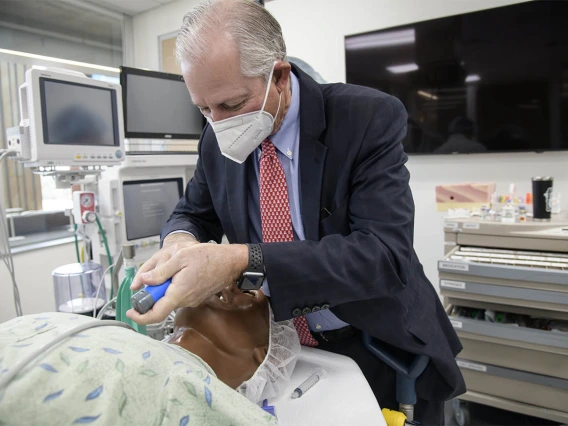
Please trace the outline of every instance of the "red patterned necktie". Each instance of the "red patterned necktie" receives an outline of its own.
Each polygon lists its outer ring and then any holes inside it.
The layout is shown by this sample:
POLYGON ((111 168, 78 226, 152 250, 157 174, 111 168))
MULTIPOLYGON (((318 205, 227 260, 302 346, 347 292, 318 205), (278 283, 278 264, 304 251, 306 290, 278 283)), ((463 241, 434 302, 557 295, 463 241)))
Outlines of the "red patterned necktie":
MULTIPOLYGON (((260 162, 260 206, 263 242, 267 243, 274 242, 285 242, 294 240, 285 173, 280 162, 277 157, 275 147, 269 139, 265 139, 261 146, 262 152, 260 162)), ((315 347, 319 343, 311 336, 305 315, 292 319, 297 330, 301 345, 315 347)))

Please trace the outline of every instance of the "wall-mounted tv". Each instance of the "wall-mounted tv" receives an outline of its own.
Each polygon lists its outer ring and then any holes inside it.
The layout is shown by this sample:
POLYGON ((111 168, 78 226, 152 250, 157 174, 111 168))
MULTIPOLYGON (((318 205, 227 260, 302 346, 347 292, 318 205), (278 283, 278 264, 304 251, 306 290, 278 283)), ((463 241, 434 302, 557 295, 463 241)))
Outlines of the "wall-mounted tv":
POLYGON ((405 151, 410 154, 434 154, 568 150, 568 1, 532 1, 518 4, 422 22, 368 33, 345 37, 346 69, 347 82, 376 88, 399 98, 404 104, 409 114, 407 135, 403 142, 405 151))

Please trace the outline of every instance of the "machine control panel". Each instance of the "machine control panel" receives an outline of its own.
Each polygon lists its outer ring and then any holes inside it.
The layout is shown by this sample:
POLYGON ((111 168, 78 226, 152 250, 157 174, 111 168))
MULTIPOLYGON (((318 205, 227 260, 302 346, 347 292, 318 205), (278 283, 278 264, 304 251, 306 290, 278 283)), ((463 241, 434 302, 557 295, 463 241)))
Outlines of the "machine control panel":
POLYGON ((122 150, 116 150, 114 154, 109 153, 103 154, 100 153, 78 152, 73 157, 75 161, 81 161, 91 163, 94 161, 97 162, 99 161, 103 163, 107 160, 111 160, 120 159, 124 156, 122 150))

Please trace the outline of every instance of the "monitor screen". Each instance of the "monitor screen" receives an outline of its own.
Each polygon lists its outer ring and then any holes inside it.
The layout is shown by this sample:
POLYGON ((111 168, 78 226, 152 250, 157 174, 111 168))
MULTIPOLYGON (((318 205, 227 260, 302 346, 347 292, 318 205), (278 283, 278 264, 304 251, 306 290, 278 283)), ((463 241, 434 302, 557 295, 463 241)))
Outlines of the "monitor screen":
POLYGON ((169 179, 161 179, 138 181, 123 181, 124 213, 126 228, 127 240, 130 241, 155 236, 160 234, 162 228, 166 223, 183 193, 183 178, 173 178, 169 179))
POLYGON ((406 152, 432 154, 568 150, 568 13, 568 2, 534 1, 443 18, 368 33, 345 37, 346 79, 348 83, 372 87, 399 98, 408 110, 408 131, 403 143, 406 152))
POLYGON ((121 82, 123 86, 123 94, 126 137, 135 138, 165 138, 188 139, 199 138, 204 124, 203 116, 197 107, 192 103, 190 95, 181 76, 170 74, 129 69, 122 67, 121 82))
POLYGON ((56 145, 105 146, 120 146, 116 98, 116 92, 112 89, 62 81, 45 78, 40 78, 40 92, 41 100, 44 143, 56 145))

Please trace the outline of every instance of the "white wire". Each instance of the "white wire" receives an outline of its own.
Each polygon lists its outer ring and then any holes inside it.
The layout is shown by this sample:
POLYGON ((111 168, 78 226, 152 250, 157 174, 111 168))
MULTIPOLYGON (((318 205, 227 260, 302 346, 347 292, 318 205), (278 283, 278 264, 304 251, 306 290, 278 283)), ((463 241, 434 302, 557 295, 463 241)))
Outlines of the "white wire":
POLYGON ((2 149, 1 151, 0 149, 0 154, 2 154, 2 157, 0 157, 0 162, 4 156, 8 156, 9 153, 13 153, 15 157, 16 155, 17 157, 18 153, 14 151, 6 149, 2 149))
MULTIPOLYGON (((9 242, 9 234, 7 220, 4 203, 3 192, 2 190, 2 196, 0 200, 0 212, 1 220, 4 225, 2 228, 2 241, 3 245, 2 250, 2 258, 10 274, 13 288, 14 303, 17 316, 22 316, 23 312, 21 306, 21 301, 19 291, 16 280, 11 249, 9 242)), ((4 151, 0 158, 0 165, 4 158, 12 154, 17 155, 17 153, 10 151, 4 151)))
POLYGON ((109 270, 116 265, 116 263, 112 263, 103 273, 101 279, 97 287, 97 290, 94 302, 93 317, 94 318, 96 318, 96 307, 98 300, 99 293, 105 277, 109 270))
MULTIPOLYGON (((0 220, 1 224, 0 229, 0 255, 9 272, 13 288, 14 305, 17 317, 23 315, 19 290, 16 280, 12 254, 9 239, 9 235, 7 219, 4 202, 3 187, 0 190, 0 220)), ((0 150, 0 166, 3 160, 3 159, 11 155, 17 155, 17 152, 6 150, 0 150)))
POLYGON ((104 315, 109 306, 115 302, 116 302, 117 298, 118 297, 115 297, 108 302, 100 309, 98 314, 96 318, 99 319, 101 319, 104 315))

